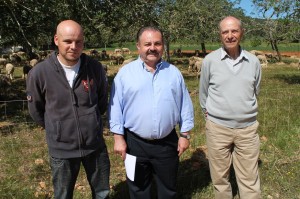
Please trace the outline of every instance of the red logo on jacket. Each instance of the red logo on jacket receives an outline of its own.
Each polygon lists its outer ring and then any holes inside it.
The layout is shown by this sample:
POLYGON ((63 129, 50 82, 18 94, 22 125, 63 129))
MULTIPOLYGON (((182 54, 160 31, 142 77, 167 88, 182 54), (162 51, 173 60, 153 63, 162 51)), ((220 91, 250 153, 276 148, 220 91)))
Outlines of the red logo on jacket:
POLYGON ((92 87, 93 85, 93 80, 94 79, 90 80, 89 84, 88 82, 87 80, 82 80, 82 84, 85 92, 88 92, 89 88, 89 85, 92 87))

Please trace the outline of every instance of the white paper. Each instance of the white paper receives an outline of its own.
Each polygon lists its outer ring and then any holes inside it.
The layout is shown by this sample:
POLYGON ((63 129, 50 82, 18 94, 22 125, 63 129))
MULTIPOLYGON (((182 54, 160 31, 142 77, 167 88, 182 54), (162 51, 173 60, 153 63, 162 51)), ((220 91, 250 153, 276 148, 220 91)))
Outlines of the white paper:
POLYGON ((131 155, 126 153, 126 157, 124 163, 125 161, 125 166, 127 177, 132 181, 134 181, 135 174, 136 160, 136 156, 131 155))

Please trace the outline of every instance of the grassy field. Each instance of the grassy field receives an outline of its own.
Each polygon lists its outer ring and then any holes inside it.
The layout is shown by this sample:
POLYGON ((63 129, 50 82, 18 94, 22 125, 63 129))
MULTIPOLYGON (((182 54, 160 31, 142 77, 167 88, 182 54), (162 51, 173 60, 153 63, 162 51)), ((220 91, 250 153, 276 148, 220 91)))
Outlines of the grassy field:
MULTIPOLYGON (((179 48, 184 51, 190 51, 201 50, 201 48, 200 43, 194 43, 196 42, 191 43, 187 42, 183 42, 181 43, 171 43, 170 51, 171 50, 178 49, 179 48)), ((254 50, 252 49, 272 52, 272 49, 270 45, 266 43, 262 43, 262 44, 256 47, 252 47, 250 41, 248 40, 243 40, 241 44, 242 47, 247 50, 254 50)), ((278 45, 279 51, 284 52, 300 52, 300 43, 281 43, 278 45)), ((207 42, 209 43, 205 43, 206 48, 208 51, 213 50, 214 50, 220 47, 220 43, 213 43, 207 42)), ((126 47, 130 49, 131 51, 135 51, 136 49, 135 42, 128 42, 123 44, 122 43, 122 47, 126 47)), ((121 46, 117 44, 113 44, 112 46, 106 48, 107 51, 114 51, 115 48, 121 48, 121 46)), ((101 51, 103 49, 97 49, 101 51)))
MULTIPOLYGON (((261 140, 260 171, 263 199, 300 199, 300 123, 300 72, 295 65, 280 64, 282 65, 269 64, 268 68, 263 68, 263 75, 261 91, 259 98, 259 115, 258 119, 260 123, 259 132, 261 140)), ((53 194, 47 149, 44 132, 34 124, 28 115, 25 91, 25 82, 21 78, 21 68, 17 68, 17 74, 10 91, 6 93, 6 101, 0 102, 0 198, 7 199, 14 198, 18 199, 29 198, 52 198, 53 194)), ((204 121, 200 113, 198 97, 198 80, 195 74, 188 74, 186 64, 182 65, 177 65, 183 74, 194 105, 195 117, 195 127, 192 132, 191 147, 181 156, 178 177, 178 198, 195 199, 213 199, 213 193, 206 155, 206 150, 204 132, 204 121)), ((111 199, 124 199, 129 198, 125 181, 125 171, 122 160, 113 153, 113 138, 106 128, 104 133, 109 152, 111 164, 111 174, 110 178, 111 190, 111 199)), ((82 169, 76 185, 74 199, 87 199, 91 198, 89 187, 82 169)), ((109 82, 111 82, 118 69, 118 66, 109 66, 108 73, 109 82)), ((238 195, 233 173, 231 180, 233 185, 233 191, 236 199, 238 195)), ((188 61, 183 59, 178 63, 185 63, 188 61)))

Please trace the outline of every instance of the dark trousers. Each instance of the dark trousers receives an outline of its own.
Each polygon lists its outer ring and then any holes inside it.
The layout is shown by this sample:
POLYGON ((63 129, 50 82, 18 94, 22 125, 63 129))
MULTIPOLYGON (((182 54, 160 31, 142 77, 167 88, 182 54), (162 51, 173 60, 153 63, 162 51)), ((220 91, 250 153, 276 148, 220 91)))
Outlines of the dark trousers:
POLYGON ((126 129, 126 136, 125 136, 127 144, 127 153, 128 153, 137 157, 136 167, 135 174, 135 178, 133 182, 127 178, 127 182, 131 199, 151 199, 151 186, 153 178, 155 179, 158 199, 170 199, 175 198, 176 194, 176 184, 179 160, 177 149, 178 143, 178 137, 176 133, 175 129, 166 137, 162 139, 156 140, 146 140, 139 137, 132 132, 126 129))
POLYGON ((98 150, 92 153, 87 156, 81 158, 61 159, 50 157, 50 164, 52 172, 52 178, 54 190, 54 195, 55 199, 73 199, 73 192, 76 181, 80 168, 81 162, 85 170, 88 181, 90 185, 93 199, 104 199, 108 197, 109 193, 109 183, 110 163, 107 150, 105 147, 103 150, 98 150))

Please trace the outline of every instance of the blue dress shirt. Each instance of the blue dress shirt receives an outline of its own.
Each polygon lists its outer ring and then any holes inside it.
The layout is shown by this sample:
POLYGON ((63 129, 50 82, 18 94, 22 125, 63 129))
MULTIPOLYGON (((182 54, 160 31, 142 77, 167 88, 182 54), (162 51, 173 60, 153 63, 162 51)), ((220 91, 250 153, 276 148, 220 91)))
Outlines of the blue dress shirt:
POLYGON ((139 57, 138 59, 122 67, 115 78, 111 90, 110 101, 108 110, 109 112, 109 117, 110 131, 117 134, 124 134, 124 127, 135 133, 139 136, 146 139, 160 139, 166 137, 179 123, 180 132, 186 132, 191 130, 194 126, 194 119, 193 106, 187 89, 185 85, 183 77, 179 70, 173 65, 164 61, 160 62, 156 67, 155 73, 152 73, 146 69, 143 61, 139 57))

